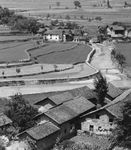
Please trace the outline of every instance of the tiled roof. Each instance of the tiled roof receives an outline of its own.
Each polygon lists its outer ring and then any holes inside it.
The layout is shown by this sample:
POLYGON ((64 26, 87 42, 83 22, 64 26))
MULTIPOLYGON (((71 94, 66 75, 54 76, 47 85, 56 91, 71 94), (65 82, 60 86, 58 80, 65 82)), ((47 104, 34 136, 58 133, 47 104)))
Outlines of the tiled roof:
POLYGON ((27 100, 28 100, 31 105, 36 104, 38 102, 43 100, 48 97, 60 94, 64 92, 67 92, 72 94, 74 96, 72 97, 82 96, 86 98, 87 99, 97 98, 96 97, 96 96, 95 92, 86 86, 84 86, 82 87, 73 89, 64 91, 53 92, 45 93, 41 93, 31 94, 23 95, 23 97, 27 100))
POLYGON ((64 92, 62 93, 48 97, 49 99, 53 101, 56 105, 58 105, 67 101, 73 99, 73 95, 71 93, 67 92, 64 92))
POLYGON ((118 117, 116 118, 122 117, 122 107, 124 106, 125 102, 130 101, 131 101, 131 90, 130 93, 126 94, 126 93, 120 96, 110 103, 109 106, 106 107, 106 110, 116 117, 118 117))
POLYGON ((73 111, 73 110, 68 107, 65 106, 65 105, 62 105, 58 106, 49 110, 46 112, 45 111, 45 115, 52 119, 59 124, 61 124, 72 119, 73 118, 77 116, 77 113, 73 111))
POLYGON ((124 30, 124 27, 122 26, 117 25, 113 25, 109 27, 113 28, 113 30, 124 30))
POLYGON ((104 110, 104 109, 111 113, 111 114, 117 118, 121 117, 122 115, 122 107, 124 106, 125 102, 130 101, 131 101, 131 89, 128 90, 124 92, 119 96, 112 101, 106 105, 102 107, 101 108, 94 111, 88 113, 82 116, 82 117, 87 116, 91 114, 96 113, 99 111, 104 110))
POLYGON ((45 34, 58 35, 62 35, 62 31, 59 29, 55 29, 51 30, 47 30, 45 33, 45 34))
POLYGON ((89 99, 96 98, 96 94, 97 93, 93 92, 93 90, 92 90, 88 87, 86 86, 82 86, 84 87, 76 88, 68 91, 75 97, 80 96, 86 97, 84 98, 89 99))
POLYGON ((75 99, 64 103, 64 105, 70 108, 71 109, 76 113, 78 114, 76 115, 79 115, 93 108, 94 107, 96 106, 88 100, 81 96, 82 97, 78 97, 74 98, 75 99))
POLYGON ((60 129, 52 123, 51 122, 47 122, 45 123, 44 123, 40 125, 36 126, 25 131, 25 132, 31 136, 32 137, 34 138, 32 139, 38 140, 42 139, 46 137, 51 134, 52 134, 60 129))
POLYGON ((1 113, 0 116, 0 127, 4 126, 5 125, 11 124, 12 123, 11 119, 6 116, 5 114, 1 113))
POLYGON ((74 118, 87 111, 94 107, 95 107, 95 105, 83 97, 77 97, 72 100, 66 102, 61 105, 56 107, 49 110, 45 113, 47 116, 55 121, 59 124, 61 124, 74 118))
POLYGON ((113 98, 115 98, 122 94, 124 92, 122 90, 114 86, 113 84, 109 83, 108 84, 108 93, 107 94, 113 98))

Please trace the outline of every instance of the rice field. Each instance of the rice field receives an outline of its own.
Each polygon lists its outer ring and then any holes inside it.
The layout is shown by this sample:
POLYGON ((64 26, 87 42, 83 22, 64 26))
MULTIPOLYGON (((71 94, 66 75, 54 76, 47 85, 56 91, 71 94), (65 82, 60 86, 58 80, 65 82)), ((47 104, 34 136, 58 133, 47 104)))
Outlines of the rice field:
POLYGON ((37 57, 38 62, 41 63, 45 63, 60 64, 73 64, 71 63, 75 64, 73 63, 84 62, 86 60, 87 56, 91 50, 91 47, 87 45, 77 45, 76 47, 69 49, 65 50, 67 49, 63 50, 63 48, 60 50, 56 49, 53 47, 55 49, 52 49, 52 52, 48 53, 44 53, 41 55, 37 57))
POLYGON ((28 56, 26 52, 24 51, 31 48, 34 46, 34 43, 30 41, 31 42, 19 42, 5 43, 1 43, 0 46, 0 62, 16 62, 20 60, 27 59, 28 59, 28 56))
POLYGON ((22 40, 20 41, 24 40, 28 40, 34 38, 32 36, 28 35, 17 36, 13 35, 14 36, 0 36, 0 42, 4 42, 13 41, 17 41, 22 40))
MULTIPOLYGON (((57 0, 21 0, 23 1, 19 0, 0 0, 0 2, 1 6, 8 7, 14 9, 33 9, 37 10, 42 9, 49 9, 49 5, 53 8, 57 8, 56 3, 57 2, 59 1, 57 0)), ((84 8, 91 6, 95 4, 101 4, 102 0, 80 0, 81 4, 84 8)), ((74 0, 59 0, 60 4, 59 8, 63 8, 67 7, 71 8, 75 6, 73 4, 74 0)), ((122 6, 124 2, 122 1, 124 0, 110 0, 111 4, 114 6, 122 6)), ((130 0, 125 0, 128 2, 130 2, 130 0)))

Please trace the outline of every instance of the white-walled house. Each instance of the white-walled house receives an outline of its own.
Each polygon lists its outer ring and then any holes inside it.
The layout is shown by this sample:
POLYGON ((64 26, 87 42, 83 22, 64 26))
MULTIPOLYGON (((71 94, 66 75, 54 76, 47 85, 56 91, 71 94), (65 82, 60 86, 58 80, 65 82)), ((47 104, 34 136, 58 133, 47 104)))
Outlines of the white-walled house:
POLYGON ((111 133, 112 129, 114 129, 116 128, 115 119, 117 118, 121 118, 122 116, 122 108, 126 102, 131 100, 131 89, 124 92, 123 93, 108 104, 102 107, 101 108, 84 115, 81 118, 81 129, 83 132, 85 131, 90 133, 101 134, 107 135, 111 133))
POLYGON ((108 112, 106 110, 102 110, 98 112, 90 115, 82 121, 81 126, 82 131, 87 131, 91 133, 94 133, 100 135, 109 135, 111 132, 116 126, 113 122, 114 118, 113 115, 112 115, 108 112))
POLYGON ((113 38, 121 38, 125 36, 125 31, 126 31, 124 27, 122 26, 114 25, 110 25, 112 26, 107 27, 107 35, 111 36, 113 38))

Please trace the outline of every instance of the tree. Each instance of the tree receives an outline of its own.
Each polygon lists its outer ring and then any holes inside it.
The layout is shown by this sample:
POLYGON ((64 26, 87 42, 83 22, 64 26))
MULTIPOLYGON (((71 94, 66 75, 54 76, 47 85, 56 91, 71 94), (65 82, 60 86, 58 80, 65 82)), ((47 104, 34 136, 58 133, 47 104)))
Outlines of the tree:
POLYGON ((36 109, 29 104, 30 103, 26 101, 21 94, 19 96, 18 94, 12 97, 10 102, 6 105, 9 107, 5 110, 5 114, 13 121, 13 126, 17 128, 19 128, 19 132, 21 132, 31 127, 36 124, 32 118, 38 113, 36 109))
POLYGON ((97 106, 98 108, 104 105, 104 101, 107 93, 108 91, 108 87, 107 83, 106 78, 104 78, 100 73, 100 77, 96 78, 94 83, 95 89, 95 91, 97 95, 97 106))
POLYGON ((115 140, 115 145, 126 148, 129 148, 130 150, 131 146, 131 102, 130 100, 126 102, 122 108, 122 117, 121 117, 116 120, 117 126, 117 128, 115 130, 113 135, 114 135, 116 142, 115 140))
POLYGON ((74 0, 74 3, 75 9, 80 8, 81 8, 81 3, 80 2, 76 0, 75 2, 74 0))
POLYGON ((123 71, 123 70, 126 65, 126 59, 124 55, 120 53, 117 53, 115 57, 116 60, 118 64, 118 66, 121 71, 122 73, 123 71))

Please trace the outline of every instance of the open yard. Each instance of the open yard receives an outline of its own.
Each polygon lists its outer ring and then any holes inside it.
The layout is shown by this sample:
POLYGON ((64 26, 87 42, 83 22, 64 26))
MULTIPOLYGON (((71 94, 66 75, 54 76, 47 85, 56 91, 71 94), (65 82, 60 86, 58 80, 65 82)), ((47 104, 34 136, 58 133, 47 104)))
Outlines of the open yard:
POLYGON ((0 44, 0 62, 12 62, 21 60, 26 59, 28 59, 28 56, 26 52, 24 51, 26 50, 33 47, 34 43, 32 42, 15 42, 13 43, 4 43, 0 44))
POLYGON ((70 64, 75 63, 82 62, 86 60, 87 56, 91 50, 91 47, 87 45, 76 45, 75 43, 71 44, 73 43, 62 44, 64 43, 55 43, 53 44, 52 44, 48 46, 42 47, 44 48, 37 49, 34 51, 32 51, 32 55, 36 57, 37 57, 38 62, 40 63, 44 63, 61 64, 70 64))

